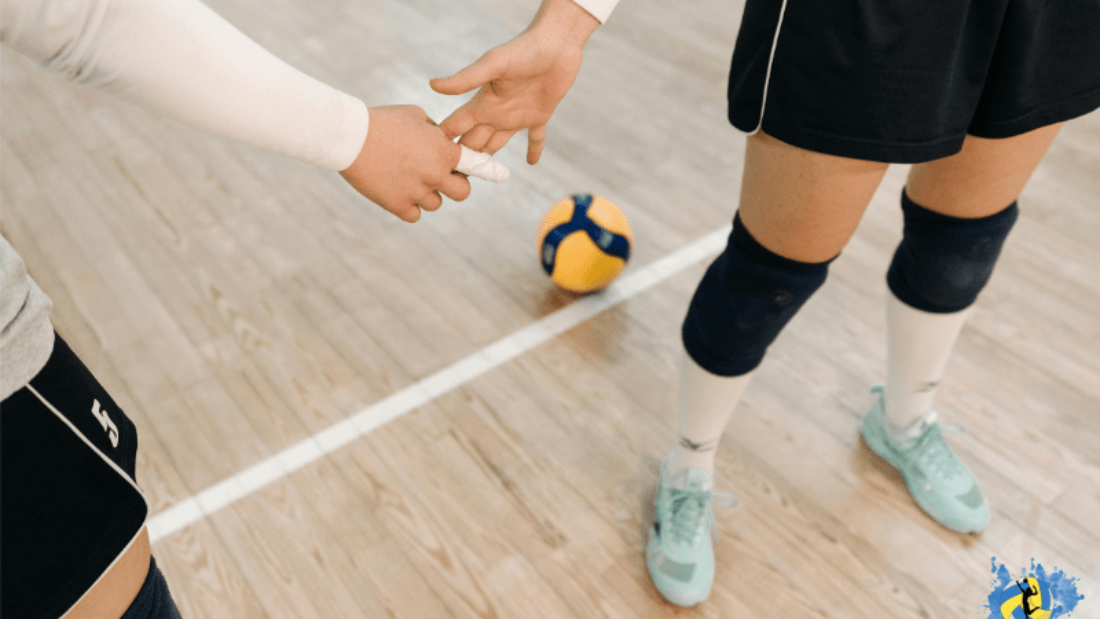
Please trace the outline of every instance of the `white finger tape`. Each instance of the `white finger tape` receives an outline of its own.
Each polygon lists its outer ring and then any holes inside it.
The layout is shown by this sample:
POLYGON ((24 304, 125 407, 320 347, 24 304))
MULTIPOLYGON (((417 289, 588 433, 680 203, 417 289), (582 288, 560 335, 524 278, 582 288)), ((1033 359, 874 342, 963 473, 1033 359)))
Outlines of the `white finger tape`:
POLYGON ((501 163, 493 159, 491 155, 473 150, 461 144, 461 155, 455 171, 471 176, 499 183, 508 180, 510 176, 509 170, 501 163))

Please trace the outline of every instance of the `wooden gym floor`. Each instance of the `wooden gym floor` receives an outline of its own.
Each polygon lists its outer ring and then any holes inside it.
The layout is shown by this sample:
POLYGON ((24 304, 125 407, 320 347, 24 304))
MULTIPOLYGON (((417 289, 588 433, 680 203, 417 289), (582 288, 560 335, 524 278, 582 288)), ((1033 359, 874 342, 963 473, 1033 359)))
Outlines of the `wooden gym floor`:
MULTIPOLYGON (((1074 617, 1100 617, 1100 253, 1100 113, 1068 123, 1021 198, 1022 218, 958 345, 938 400, 942 416, 971 430, 950 440, 981 480, 993 507, 993 523, 981 536, 956 536, 937 527, 910 501, 899 476, 860 444, 855 419, 872 401, 866 389, 884 378, 884 271, 902 230, 898 198, 907 166, 894 166, 828 282, 774 345, 725 436, 718 464, 717 487, 739 494, 739 508, 719 511, 718 580, 712 599, 692 612, 664 604, 648 581, 642 555, 657 466, 674 439, 675 359, 685 306, 737 204, 744 138, 724 121, 726 75, 741 3, 627 0, 591 40, 578 81, 552 121, 543 164, 523 164, 524 139, 518 137, 500 155, 514 177, 501 187, 475 181, 473 197, 409 226, 362 199, 332 173, 208 137, 41 72, 9 50, 2 52, 2 229, 55 304, 54 324, 140 428, 139 481, 154 505, 154 551, 185 617, 756 617, 982 618, 993 556, 1018 571, 1033 558, 1077 577, 1085 598, 1074 617), (554 289, 539 267, 532 236, 545 208, 577 191, 599 193, 620 204, 634 226, 637 247, 617 288, 581 302, 554 289)), ((213 8, 289 63, 374 105, 416 103, 439 121, 461 101, 432 94, 426 80, 451 73, 526 26, 538 3, 495 0, 335 1, 209 0, 213 8)))

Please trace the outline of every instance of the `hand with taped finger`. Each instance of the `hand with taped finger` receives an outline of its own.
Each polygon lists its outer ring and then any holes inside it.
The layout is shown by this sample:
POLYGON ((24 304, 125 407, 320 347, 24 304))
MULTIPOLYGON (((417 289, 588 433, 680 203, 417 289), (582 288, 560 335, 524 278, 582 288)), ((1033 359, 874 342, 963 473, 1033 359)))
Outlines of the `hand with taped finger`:
POLYGON ((451 174, 460 157, 460 148, 448 139, 423 110, 416 106, 370 107, 370 125, 361 151, 352 164, 340 173, 345 180, 364 196, 404 221, 415 222, 420 218, 421 209, 436 210, 442 203, 440 192, 457 201, 464 200, 470 193, 469 182, 462 176, 451 174))
POLYGON ((527 163, 536 164, 541 156, 548 122, 558 104, 572 85, 581 65, 584 43, 599 24, 598 20, 571 0, 544 0, 531 25, 514 39, 491 50, 475 62, 451 77, 431 80, 431 87, 440 94, 457 95, 479 88, 473 98, 450 115, 440 125, 449 138, 461 137, 459 143, 477 151, 496 153, 519 130, 528 129, 527 163))
POLYGON ((486 156, 463 156, 464 148, 452 142, 421 108, 412 105, 370 108, 370 127, 362 149, 353 164, 339 174, 365 197, 407 222, 415 222, 420 218, 422 210, 434 211, 441 207, 443 194, 456 201, 464 201, 472 190, 464 173, 500 182, 508 178, 508 169, 486 156))

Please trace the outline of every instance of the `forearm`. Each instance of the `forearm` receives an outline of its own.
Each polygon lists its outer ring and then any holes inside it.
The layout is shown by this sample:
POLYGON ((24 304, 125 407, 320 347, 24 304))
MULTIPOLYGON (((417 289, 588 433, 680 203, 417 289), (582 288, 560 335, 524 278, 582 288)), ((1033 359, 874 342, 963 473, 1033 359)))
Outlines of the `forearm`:
POLYGON ((0 40, 48 67, 86 85, 103 88, 159 113, 207 132, 334 170, 343 170, 354 161, 364 143, 369 124, 366 106, 359 100, 319 82, 279 60, 197 0, 3 0, 0 18, 0 40))

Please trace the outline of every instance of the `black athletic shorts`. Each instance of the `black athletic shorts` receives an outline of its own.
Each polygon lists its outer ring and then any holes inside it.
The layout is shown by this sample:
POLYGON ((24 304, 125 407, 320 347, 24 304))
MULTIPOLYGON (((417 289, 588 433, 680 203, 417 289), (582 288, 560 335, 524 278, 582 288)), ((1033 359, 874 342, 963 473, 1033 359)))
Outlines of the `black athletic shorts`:
POLYGON ((135 427, 61 338, 56 336, 53 350, 45 367, 27 385, 0 403, 0 617, 27 619, 55 619, 75 604, 136 538, 148 515, 148 504, 134 480, 138 436, 135 427))
POLYGON ((789 144, 821 153, 882 162, 917 163, 957 154, 966 135, 1000 139, 1080 116, 1100 107, 1100 0, 747 0, 733 58, 729 88, 729 120, 739 129, 750 133, 758 129, 789 144))

